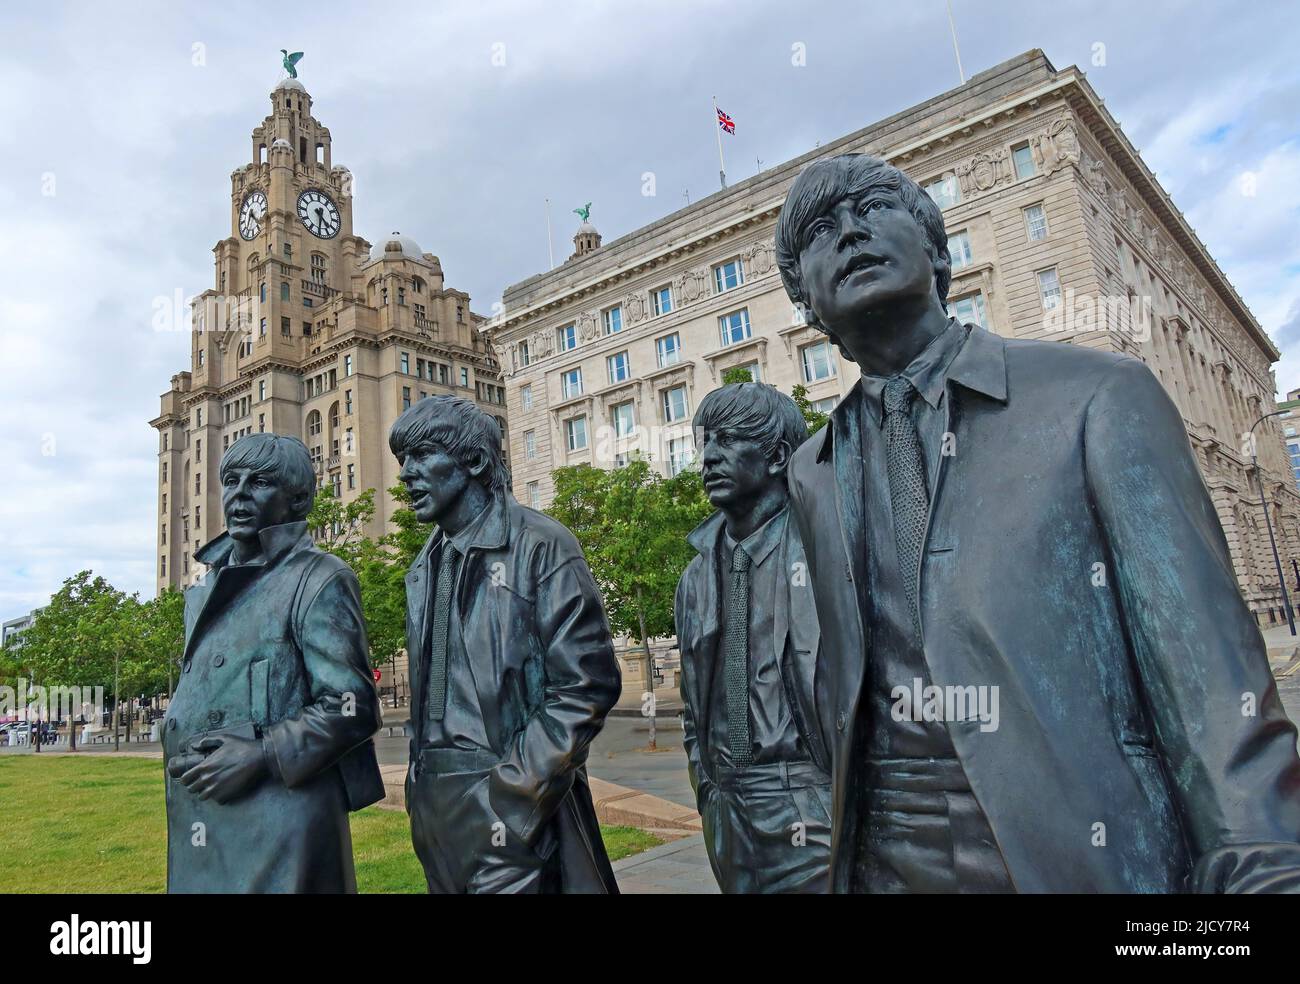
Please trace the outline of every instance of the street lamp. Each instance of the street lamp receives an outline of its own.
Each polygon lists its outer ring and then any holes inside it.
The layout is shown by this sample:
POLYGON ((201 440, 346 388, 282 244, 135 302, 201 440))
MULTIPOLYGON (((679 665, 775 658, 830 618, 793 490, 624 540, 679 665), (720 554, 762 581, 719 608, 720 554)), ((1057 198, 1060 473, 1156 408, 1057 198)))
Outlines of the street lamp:
POLYGON ((1288 409, 1263 415, 1253 424, 1249 432, 1249 441, 1252 454, 1252 461, 1260 494, 1260 500, 1275 562, 1276 571, 1291 635, 1296 636, 1297 632, 1287 589, 1285 583, 1279 556, 1271 524, 1262 481, 1262 473, 1258 464, 1254 434, 1254 430, 1263 420, 1290 412, 1288 409))

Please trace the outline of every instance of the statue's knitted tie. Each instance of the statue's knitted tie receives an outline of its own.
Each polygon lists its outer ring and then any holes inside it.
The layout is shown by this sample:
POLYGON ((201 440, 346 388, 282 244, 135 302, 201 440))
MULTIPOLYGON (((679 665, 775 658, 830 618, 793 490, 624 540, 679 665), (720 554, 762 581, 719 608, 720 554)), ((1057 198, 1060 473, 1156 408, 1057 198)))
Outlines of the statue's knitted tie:
POLYGON ((887 469, 897 548, 899 569, 914 623, 920 624, 917 593, 920 561, 928 510, 928 495, 923 456, 916 427, 908 408, 917 392, 908 379, 895 375, 885 383, 883 395, 887 469))
POLYGON ((432 610, 432 624, 428 687, 427 718, 434 721, 440 721, 444 719, 446 702, 449 620, 457 552, 448 539, 444 538, 434 594, 432 610))
POLYGON ((743 767, 752 764, 752 744, 749 723, 749 673, 748 669, 749 631, 748 607, 751 558, 738 543, 732 554, 731 575, 724 636, 726 700, 729 746, 734 767, 743 767))

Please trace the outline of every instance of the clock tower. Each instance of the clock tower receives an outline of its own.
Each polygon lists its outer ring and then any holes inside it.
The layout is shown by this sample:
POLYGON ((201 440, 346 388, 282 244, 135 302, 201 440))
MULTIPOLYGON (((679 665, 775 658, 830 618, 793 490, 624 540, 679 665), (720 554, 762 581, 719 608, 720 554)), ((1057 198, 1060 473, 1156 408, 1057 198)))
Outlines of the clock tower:
POLYGON ((313 116, 312 97, 297 78, 284 78, 270 94, 271 112, 251 133, 250 160, 231 173, 228 234, 214 245, 214 286, 192 299, 192 365, 174 377, 153 425, 161 433, 157 585, 187 586, 201 574, 194 552, 224 529, 218 472, 221 455, 233 442, 250 433, 267 431, 300 437, 311 452, 320 485, 347 503, 369 487, 375 489, 376 516, 366 535, 377 537, 388 527, 395 506, 385 490, 397 484, 397 466, 387 448, 387 429, 410 402, 439 392, 475 400, 504 426, 505 399, 498 366, 466 293, 445 286, 439 257, 421 251, 411 238, 395 232, 376 246, 353 234, 352 177, 348 169, 333 164, 330 131, 313 116))

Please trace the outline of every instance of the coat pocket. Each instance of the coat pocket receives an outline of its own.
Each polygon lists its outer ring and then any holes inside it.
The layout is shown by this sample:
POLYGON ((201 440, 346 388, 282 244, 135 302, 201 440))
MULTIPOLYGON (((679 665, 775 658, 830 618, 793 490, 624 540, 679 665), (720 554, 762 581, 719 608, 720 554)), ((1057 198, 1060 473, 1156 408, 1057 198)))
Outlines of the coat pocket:
POLYGON ((249 664, 249 703, 251 721, 260 728, 269 726, 269 662, 265 659, 257 659, 249 664))

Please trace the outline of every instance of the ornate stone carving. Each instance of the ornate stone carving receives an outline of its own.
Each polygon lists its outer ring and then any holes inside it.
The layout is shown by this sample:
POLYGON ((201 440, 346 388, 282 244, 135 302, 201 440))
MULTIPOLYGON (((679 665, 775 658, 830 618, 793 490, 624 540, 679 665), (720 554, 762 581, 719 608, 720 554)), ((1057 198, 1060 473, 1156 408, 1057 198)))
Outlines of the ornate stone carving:
POLYGON ((775 246, 774 241, 765 239, 751 245, 744 255, 748 263, 748 272, 751 277, 760 277, 771 273, 775 268, 775 246))
POLYGON ((1078 164, 1081 151, 1076 128, 1071 117, 1061 117, 1051 123, 1045 131, 1030 138, 1030 143, 1035 160, 1044 174, 1050 174, 1068 164, 1078 164))
POLYGON ((593 339, 597 336, 599 318, 596 310, 587 310, 577 316, 577 328, 580 340, 585 342, 593 339))
POLYGON ((964 197, 983 191, 987 191, 1003 181, 1011 180, 1012 174, 1009 155, 1004 147, 993 151, 980 152, 969 160, 958 165, 955 170, 964 197))
POLYGON ((708 291, 708 269, 703 267, 698 267, 687 271, 679 276, 674 282, 677 298, 684 304, 692 303, 707 295, 708 291))
POLYGON ((529 338, 530 360, 544 358, 551 355, 554 349, 554 338, 552 332, 536 331, 529 338))
POLYGON ((640 291, 627 294, 622 303, 625 321, 629 324, 636 324, 645 318, 648 313, 646 295, 640 291))

